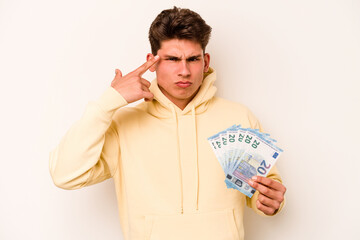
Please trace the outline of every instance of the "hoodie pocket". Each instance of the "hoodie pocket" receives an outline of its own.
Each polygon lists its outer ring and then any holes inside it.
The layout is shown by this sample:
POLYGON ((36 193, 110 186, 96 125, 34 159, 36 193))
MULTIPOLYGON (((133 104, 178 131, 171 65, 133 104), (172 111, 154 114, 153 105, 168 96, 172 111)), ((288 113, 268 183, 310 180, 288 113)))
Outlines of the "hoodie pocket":
POLYGON ((239 235, 236 226, 232 209, 229 209, 220 211, 189 214, 163 215, 149 215, 145 216, 146 236, 146 240, 188 240, 195 239, 200 240, 204 239, 209 240, 239 240, 239 235))

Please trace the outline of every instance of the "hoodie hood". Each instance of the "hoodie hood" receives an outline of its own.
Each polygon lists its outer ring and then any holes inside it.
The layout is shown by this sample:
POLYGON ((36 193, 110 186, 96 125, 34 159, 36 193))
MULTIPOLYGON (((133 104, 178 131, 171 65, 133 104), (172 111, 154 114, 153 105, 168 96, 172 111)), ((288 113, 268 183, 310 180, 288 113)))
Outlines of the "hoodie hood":
POLYGON ((180 109, 165 96, 160 89, 157 83, 157 79, 154 79, 151 83, 150 90, 154 95, 153 101, 147 103, 147 110, 150 114, 155 116, 159 118, 173 118, 173 111, 180 115, 184 115, 191 114, 191 112, 195 110, 197 115, 205 111, 206 111, 210 99, 214 96, 217 89, 213 84, 216 79, 216 74, 215 69, 209 68, 208 72, 205 73, 203 82, 200 87, 200 89, 196 95, 183 110, 180 109))

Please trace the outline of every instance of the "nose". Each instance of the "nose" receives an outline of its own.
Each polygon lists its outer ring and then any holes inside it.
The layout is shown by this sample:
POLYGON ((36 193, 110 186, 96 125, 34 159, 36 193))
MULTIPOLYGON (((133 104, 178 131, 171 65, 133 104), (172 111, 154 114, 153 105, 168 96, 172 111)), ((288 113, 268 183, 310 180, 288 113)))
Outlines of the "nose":
POLYGON ((189 77, 190 75, 190 70, 188 64, 186 60, 183 60, 179 62, 179 68, 178 75, 182 77, 189 77))

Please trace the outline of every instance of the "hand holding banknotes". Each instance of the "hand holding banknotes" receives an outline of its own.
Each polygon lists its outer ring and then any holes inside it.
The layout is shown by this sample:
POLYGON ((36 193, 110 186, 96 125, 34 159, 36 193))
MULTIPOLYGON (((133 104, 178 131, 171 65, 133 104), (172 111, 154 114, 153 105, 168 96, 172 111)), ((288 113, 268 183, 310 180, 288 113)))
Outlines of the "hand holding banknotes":
POLYGON ((259 191, 258 199, 256 203, 257 208, 261 211, 267 215, 273 215, 279 208, 281 204, 284 200, 284 196, 286 189, 284 185, 272 179, 260 176, 254 176, 248 183, 254 188, 259 191))
POLYGON ((138 68, 124 76, 123 77, 120 70, 116 68, 115 73, 116 75, 111 84, 111 88, 112 87, 119 92, 128 103, 134 102, 143 98, 147 101, 152 100, 153 96, 149 89, 150 85, 150 82, 141 76, 149 69, 159 60, 159 56, 154 56, 156 57, 149 58, 147 62, 146 62, 138 68))
POLYGON ((256 203, 256 207, 267 215, 273 215, 279 209, 281 204, 284 200, 284 196, 286 189, 282 184, 272 179, 266 177, 277 160, 283 150, 276 146, 276 139, 270 138, 269 134, 261 132, 257 129, 243 128, 239 125, 234 125, 208 138, 209 143, 225 173, 225 182, 227 188, 238 190, 251 199, 256 190, 259 192, 258 198, 256 203))

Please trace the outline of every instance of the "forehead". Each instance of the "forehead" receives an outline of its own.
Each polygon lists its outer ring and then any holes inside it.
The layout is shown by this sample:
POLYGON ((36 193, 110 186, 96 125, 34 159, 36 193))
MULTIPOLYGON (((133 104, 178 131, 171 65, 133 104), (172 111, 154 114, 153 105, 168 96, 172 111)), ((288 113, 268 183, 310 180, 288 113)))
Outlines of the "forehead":
POLYGON ((186 56, 186 57, 198 55, 202 55, 203 51, 201 45, 197 42, 191 40, 183 39, 172 39, 170 40, 166 40, 161 42, 161 47, 158 51, 158 55, 162 55, 181 56, 186 56))

